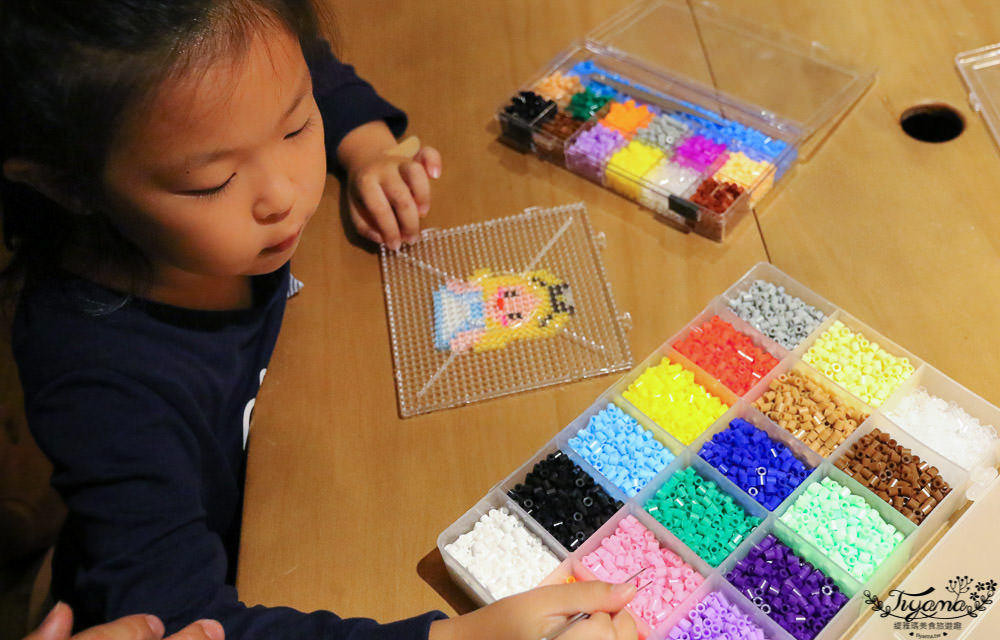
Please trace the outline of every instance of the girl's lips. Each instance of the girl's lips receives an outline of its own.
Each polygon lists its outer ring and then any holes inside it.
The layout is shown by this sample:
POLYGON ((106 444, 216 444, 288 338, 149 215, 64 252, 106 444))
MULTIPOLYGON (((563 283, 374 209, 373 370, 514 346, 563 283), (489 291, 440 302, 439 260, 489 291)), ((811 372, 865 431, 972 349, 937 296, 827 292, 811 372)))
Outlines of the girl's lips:
POLYGON ((275 245, 268 247, 263 250, 263 253, 280 253, 292 248, 300 235, 302 230, 300 227, 298 230, 286 239, 275 245))

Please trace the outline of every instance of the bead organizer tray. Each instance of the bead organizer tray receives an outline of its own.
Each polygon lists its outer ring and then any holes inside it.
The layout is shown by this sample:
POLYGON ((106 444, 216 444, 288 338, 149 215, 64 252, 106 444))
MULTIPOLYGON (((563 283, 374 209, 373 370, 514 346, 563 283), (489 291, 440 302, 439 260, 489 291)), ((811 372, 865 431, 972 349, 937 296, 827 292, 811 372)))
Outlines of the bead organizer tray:
POLYGON ((995 142, 1000 146, 1000 42, 987 46, 957 54, 955 60, 956 66, 968 89, 970 104, 975 111, 979 112, 985 121, 995 142))
POLYGON ((625 334, 629 317, 618 312, 600 259, 599 244, 603 238, 592 230, 585 206, 581 203, 550 208, 532 208, 519 215, 444 230, 426 229, 418 241, 394 252, 383 246, 380 255, 392 348, 400 416, 405 417, 513 393, 623 370, 633 364, 625 334))
MULTIPOLYGON (((642 637, 690 639, 693 622, 717 595, 743 614, 769 639, 839 638, 866 611, 865 592, 880 594, 967 500, 966 489, 979 472, 996 464, 1000 410, 767 263, 759 263, 649 357, 614 384, 522 466, 491 489, 483 499, 439 535, 438 545, 452 578, 482 605, 498 598, 496 587, 530 571, 540 554, 550 554, 560 564, 533 584, 559 583, 571 579, 619 580, 643 566, 651 595, 629 605, 642 637), (900 409, 917 393, 930 394, 964 417, 933 431, 908 432, 914 415, 900 409), (482 519, 494 509, 507 515, 536 538, 531 553, 520 551, 482 519), (963 436, 976 454, 956 463, 939 444, 963 436), (868 388, 859 387, 851 372, 858 363, 868 388), (840 351, 828 345, 833 337, 842 340, 840 351)), ((710 622, 697 622, 700 638, 716 638, 710 622)))
POLYGON ((497 110, 502 142, 556 164, 645 206, 670 225, 720 242, 786 174, 796 161, 808 157, 828 131, 872 83, 874 71, 849 68, 815 43, 806 43, 722 16, 709 2, 677 4, 663 0, 639 0, 603 24, 553 60, 497 110))

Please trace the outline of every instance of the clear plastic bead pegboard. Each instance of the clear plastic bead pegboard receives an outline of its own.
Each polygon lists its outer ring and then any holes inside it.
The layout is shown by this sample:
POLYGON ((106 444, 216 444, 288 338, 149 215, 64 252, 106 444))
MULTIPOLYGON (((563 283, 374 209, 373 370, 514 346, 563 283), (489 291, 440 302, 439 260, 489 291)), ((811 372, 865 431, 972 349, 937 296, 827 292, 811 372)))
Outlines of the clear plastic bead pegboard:
POLYGON ((419 241, 396 251, 382 248, 381 261, 392 344, 400 416, 406 417, 559 383, 568 382, 628 369, 633 359, 625 336, 630 318, 617 310, 599 254, 598 238, 593 231, 583 203, 550 208, 532 208, 518 215, 449 229, 424 231, 419 241))

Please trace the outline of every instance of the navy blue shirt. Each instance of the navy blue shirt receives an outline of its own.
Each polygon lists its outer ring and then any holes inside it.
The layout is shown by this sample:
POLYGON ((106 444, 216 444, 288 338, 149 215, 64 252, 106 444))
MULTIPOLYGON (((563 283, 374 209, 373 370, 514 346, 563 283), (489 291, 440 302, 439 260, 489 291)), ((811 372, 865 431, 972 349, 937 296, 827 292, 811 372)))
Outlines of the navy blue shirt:
MULTIPOLYGON (((53 596, 73 606, 77 629, 135 613, 152 613, 162 618, 169 634, 199 618, 215 618, 224 624, 228 640, 262 638, 425 639, 431 622, 444 614, 436 612, 385 625, 363 618, 342 619, 330 612, 302 613, 285 607, 247 607, 239 601, 234 585, 242 507, 246 435, 253 403, 277 337, 291 280, 287 264, 277 272, 253 278, 254 302, 252 308, 232 311, 207 311, 184 309, 124 295, 68 274, 51 278, 21 297, 12 328, 13 349, 20 373, 29 428, 55 467, 52 480, 70 510, 58 543, 53 566, 53 596)), ((397 136, 405 127, 405 115, 381 99, 350 67, 339 63, 325 47, 309 56, 317 101, 323 114, 331 167, 335 166, 336 144, 357 125, 383 118, 397 136)))

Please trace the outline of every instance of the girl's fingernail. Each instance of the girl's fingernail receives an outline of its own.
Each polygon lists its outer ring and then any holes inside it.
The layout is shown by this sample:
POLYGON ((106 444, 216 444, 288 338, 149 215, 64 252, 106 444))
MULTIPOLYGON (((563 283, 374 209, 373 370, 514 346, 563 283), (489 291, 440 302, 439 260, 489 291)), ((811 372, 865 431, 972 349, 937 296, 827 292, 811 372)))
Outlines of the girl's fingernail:
POLYGON ((56 615, 55 615, 56 609, 60 607, 63 603, 61 601, 56 603, 48 613, 41 624, 38 630, 45 630, 55 624, 56 615))
POLYGON ((441 169, 440 168, 435 166, 431 168, 430 173, 431 177, 435 179, 439 178, 441 173, 441 169))
POLYGON ((160 619, 156 616, 147 614, 145 617, 146 623, 156 638, 161 638, 165 632, 164 626, 160 619))
POLYGON ((221 625, 221 624, 213 620, 199 620, 197 622, 210 640, 224 640, 225 638, 224 630, 221 625))
POLYGON ((632 595, 636 589, 635 585, 630 582, 626 583, 615 584, 612 588, 612 592, 618 595, 632 595))

